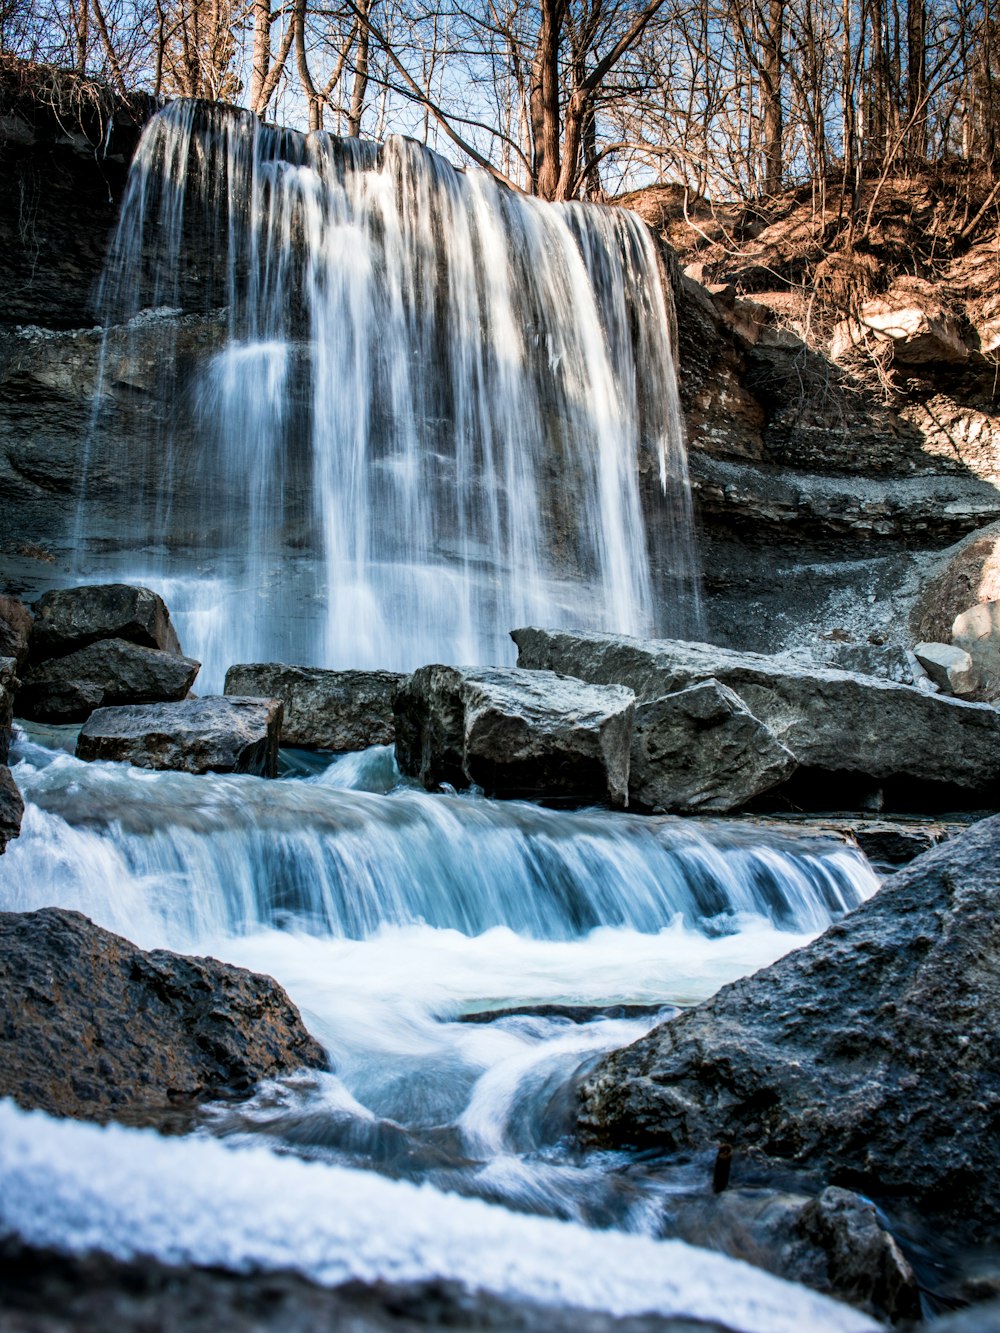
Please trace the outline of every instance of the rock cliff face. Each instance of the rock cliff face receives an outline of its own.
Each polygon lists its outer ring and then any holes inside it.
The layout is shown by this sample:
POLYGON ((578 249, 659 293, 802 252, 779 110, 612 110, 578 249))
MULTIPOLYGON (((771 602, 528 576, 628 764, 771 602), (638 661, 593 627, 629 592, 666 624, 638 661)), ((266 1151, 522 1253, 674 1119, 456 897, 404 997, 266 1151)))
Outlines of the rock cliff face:
MULTIPOLYGON (((838 631, 854 639, 906 637, 910 611, 938 551, 1000 517, 1000 439, 989 305, 968 295, 985 289, 976 241, 941 292, 895 287, 861 309, 865 331, 835 329, 821 346, 786 291, 761 290, 773 276, 802 283, 795 256, 801 220, 793 207, 741 254, 694 267, 699 281, 668 260, 677 306, 680 377, 705 578, 708 638, 730 646, 766 652, 838 631), (871 378, 894 355, 892 393, 882 394, 871 378), (887 345, 873 361, 865 336, 887 345)), ((0 163, 13 186, 0 201, 0 235, 7 258, 0 284, 0 498, 5 516, 0 552, 14 591, 58 584, 67 560, 100 351, 93 300, 128 166, 148 105, 96 104, 58 115, 8 71, 0 80, 0 163)), ((156 398, 152 368, 139 353, 125 381, 110 385, 102 430, 114 447, 86 464, 95 513, 87 527, 109 551, 129 545, 128 510, 153 502, 119 466, 175 407, 156 398)), ((203 292, 185 292, 185 311, 169 314, 180 361, 216 344, 221 325, 203 292)), ((644 484, 655 553, 657 528, 672 521, 652 475, 644 484)), ((194 481, 179 468, 173 504, 196 512, 194 481)), ((211 545, 211 535, 192 530, 191 541, 211 545)), ((656 571, 669 597, 670 569, 656 571)))
POLYGON ((0 553, 14 586, 35 586, 68 536, 101 341, 95 329, 95 303, 108 237, 115 223, 130 160, 151 107, 145 97, 128 104, 95 87, 40 67, 0 62, 0 170, 5 184, 0 194, 0 246, 5 257, 0 276, 0 505, 4 514, 0 553))
POLYGON ((836 251, 841 239, 815 218, 813 202, 792 192, 764 219, 702 217, 694 230, 654 198, 628 200, 681 251, 673 272, 679 326, 681 394, 688 425, 691 475, 700 527, 710 638, 723 644, 760 651, 807 644, 839 628, 861 643, 869 636, 906 638, 907 616, 939 552, 1000 514, 1000 425, 996 384, 995 272, 987 261, 996 244, 996 216, 987 212, 967 241, 950 231, 936 282, 894 276, 904 261, 918 263, 907 237, 922 236, 942 213, 941 201, 921 182, 886 182, 878 200, 874 235, 850 257, 836 251), (833 313, 839 302, 860 309, 855 327, 833 313))

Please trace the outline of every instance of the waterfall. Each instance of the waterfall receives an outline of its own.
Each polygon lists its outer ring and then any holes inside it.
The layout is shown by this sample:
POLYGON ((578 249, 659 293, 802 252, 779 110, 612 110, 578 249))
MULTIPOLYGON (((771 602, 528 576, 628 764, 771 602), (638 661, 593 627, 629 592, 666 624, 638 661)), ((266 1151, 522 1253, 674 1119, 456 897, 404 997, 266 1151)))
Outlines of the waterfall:
POLYGON ((167 596, 187 650, 205 662, 201 687, 218 688, 224 667, 235 660, 282 660, 340 667, 412 668, 428 660, 501 663, 512 659, 507 630, 524 622, 645 634, 697 631, 697 581, 685 456, 671 345, 671 314, 656 246, 644 224, 623 209, 548 204, 515 194, 480 172, 461 172, 410 139, 392 138, 382 145, 267 128, 247 113, 178 101, 150 120, 135 157, 99 297, 106 338, 77 531, 81 577, 100 571, 148 582, 167 596))
POLYGON ((315 778, 276 782, 256 778, 145 772, 115 763, 86 764, 20 740, 16 773, 27 803, 23 833, 3 857, 8 910, 29 910, 53 903, 75 907, 132 939, 189 950, 214 939, 276 929, 356 941, 370 940, 385 928, 422 927, 476 937, 499 927, 536 941, 575 941, 602 927, 653 935, 677 921, 710 937, 736 930, 747 916, 759 918, 779 930, 813 934, 860 903, 875 884, 864 858, 839 844, 770 836, 738 826, 590 811, 564 812, 522 803, 430 795, 401 783, 388 748, 338 761, 315 778))

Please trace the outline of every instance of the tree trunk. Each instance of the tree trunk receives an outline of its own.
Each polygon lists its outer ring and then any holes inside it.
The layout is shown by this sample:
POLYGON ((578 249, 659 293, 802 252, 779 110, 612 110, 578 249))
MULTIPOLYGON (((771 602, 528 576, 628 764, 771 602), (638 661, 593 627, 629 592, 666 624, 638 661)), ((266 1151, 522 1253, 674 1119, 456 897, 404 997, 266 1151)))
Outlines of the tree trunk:
POLYGON ((263 108, 261 104, 263 92, 271 66, 271 33, 272 15, 269 0, 254 0, 253 9, 254 29, 251 80, 249 99, 251 109, 257 114, 261 114, 263 108))
POLYGON ((769 0, 768 22, 764 30, 761 67, 763 148, 765 163, 765 193, 773 196, 781 192, 783 174, 783 148, 784 122, 781 84, 782 80, 784 32, 784 0, 769 0))
POLYGON ((368 14, 368 0, 358 0, 358 9, 360 18, 351 101, 348 117, 348 135, 357 137, 361 136, 361 125, 368 85, 370 31, 366 21, 368 14))
POLYGON ((909 126, 907 137, 908 154, 912 162, 923 162, 926 158, 927 141, 926 118, 926 21, 925 0, 908 0, 907 17, 907 111, 909 126))
POLYGON ((559 48, 565 14, 565 0, 541 0, 539 33, 533 61, 530 97, 532 140, 532 192, 544 199, 556 199, 559 187, 561 159, 560 144, 559 48))

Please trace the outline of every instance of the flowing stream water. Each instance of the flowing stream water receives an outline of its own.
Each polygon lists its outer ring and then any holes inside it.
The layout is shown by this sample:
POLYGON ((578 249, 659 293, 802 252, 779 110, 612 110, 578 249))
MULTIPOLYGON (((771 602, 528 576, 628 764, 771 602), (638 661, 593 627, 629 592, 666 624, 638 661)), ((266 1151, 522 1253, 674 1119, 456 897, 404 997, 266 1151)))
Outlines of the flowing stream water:
POLYGON ((398 779, 390 749, 377 748, 278 780, 149 772, 109 763, 87 764, 21 736, 14 771, 27 803, 23 832, 0 862, 3 901, 11 911, 56 905, 73 908, 144 946, 204 953, 269 973, 284 985, 331 1056, 333 1071, 270 1083, 247 1105, 214 1109, 210 1131, 242 1142, 258 1139, 308 1157, 363 1167, 591 1225, 658 1234, 664 1192, 702 1186, 706 1163, 650 1171, 620 1154, 580 1154, 572 1141, 576 1078, 598 1054, 633 1041, 657 1022, 806 941, 873 891, 877 881, 861 855, 835 842, 766 835, 738 825, 637 817, 597 810, 568 812, 466 796, 430 795, 398 779))

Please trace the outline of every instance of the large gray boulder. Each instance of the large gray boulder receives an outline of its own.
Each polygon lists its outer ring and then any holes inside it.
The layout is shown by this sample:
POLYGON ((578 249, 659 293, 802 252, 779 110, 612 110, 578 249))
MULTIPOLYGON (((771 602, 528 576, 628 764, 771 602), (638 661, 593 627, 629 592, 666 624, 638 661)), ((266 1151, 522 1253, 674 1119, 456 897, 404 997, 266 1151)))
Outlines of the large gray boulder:
POLYGON ((189 693, 200 666, 198 662, 176 654, 118 639, 104 639, 63 656, 46 661, 29 672, 17 696, 17 713, 25 718, 54 722, 70 722, 83 720, 97 707, 179 701, 189 693))
POLYGON ((0 988, 5 998, 5 1021, 0 1026, 0 1096, 9 1096, 27 1109, 40 1108, 53 1115, 163 1123, 197 1100, 248 1093, 257 1082, 303 1067, 328 1068, 325 1052, 306 1030, 296 1008, 275 980, 208 958, 186 957, 160 950, 148 952, 92 923, 80 913, 51 908, 29 913, 0 913, 0 988))
POLYGON ((642 640, 623 636, 526 628, 513 631, 521 667, 565 672, 595 683, 619 682, 633 689, 639 701, 649 701, 713 677, 736 692, 753 715, 804 765, 829 778, 831 793, 850 792, 842 779, 873 781, 908 792, 915 784, 948 788, 948 798, 994 804, 1000 775, 1000 711, 992 707, 926 693, 905 685, 838 670, 817 668, 762 654, 743 653, 704 644, 667 640, 642 640))
POLYGON ((214 696, 179 703, 97 709, 82 727, 75 752, 80 759, 122 761, 141 767, 199 773, 244 773, 273 778, 276 774, 282 711, 281 700, 214 696))
POLYGON ((402 771, 418 778, 430 790, 444 783, 457 787, 480 785, 489 795, 507 798, 527 797, 585 802, 607 801, 618 807, 627 804, 630 741, 634 707, 634 693, 618 685, 597 687, 547 671, 537 672, 506 668, 462 668, 430 664, 417 670, 397 691, 395 702, 397 760, 402 771))
POLYGON ((389 671, 331 670, 271 663, 234 665, 227 671, 224 690, 226 695, 271 697, 280 699, 284 706, 281 740, 283 745, 340 752, 361 750, 370 746, 392 744, 395 734, 393 703, 394 692, 405 678, 404 674, 389 671))
POLYGON ((651 811, 723 813, 731 811, 786 779, 796 769, 795 757, 749 712, 738 695, 714 679, 637 706, 632 739, 629 784, 629 803, 651 811))
POLYGON ((690 1149, 726 1142, 815 1170, 834 1183, 849 1183, 877 1197, 904 1196, 929 1213, 987 1233, 1000 1222, 1000 1198, 994 1185, 1000 1170, 1000 911, 1000 817, 992 817, 891 876, 878 893, 815 941, 654 1030, 632 1046, 603 1059, 582 1086, 580 1130, 588 1144, 690 1149))
POLYGON ((145 587, 122 584, 105 584, 59 589, 45 593, 34 606, 34 623, 31 642, 32 661, 40 661, 63 656, 102 639, 120 639, 180 656, 181 648, 165 603, 158 595, 145 587))

